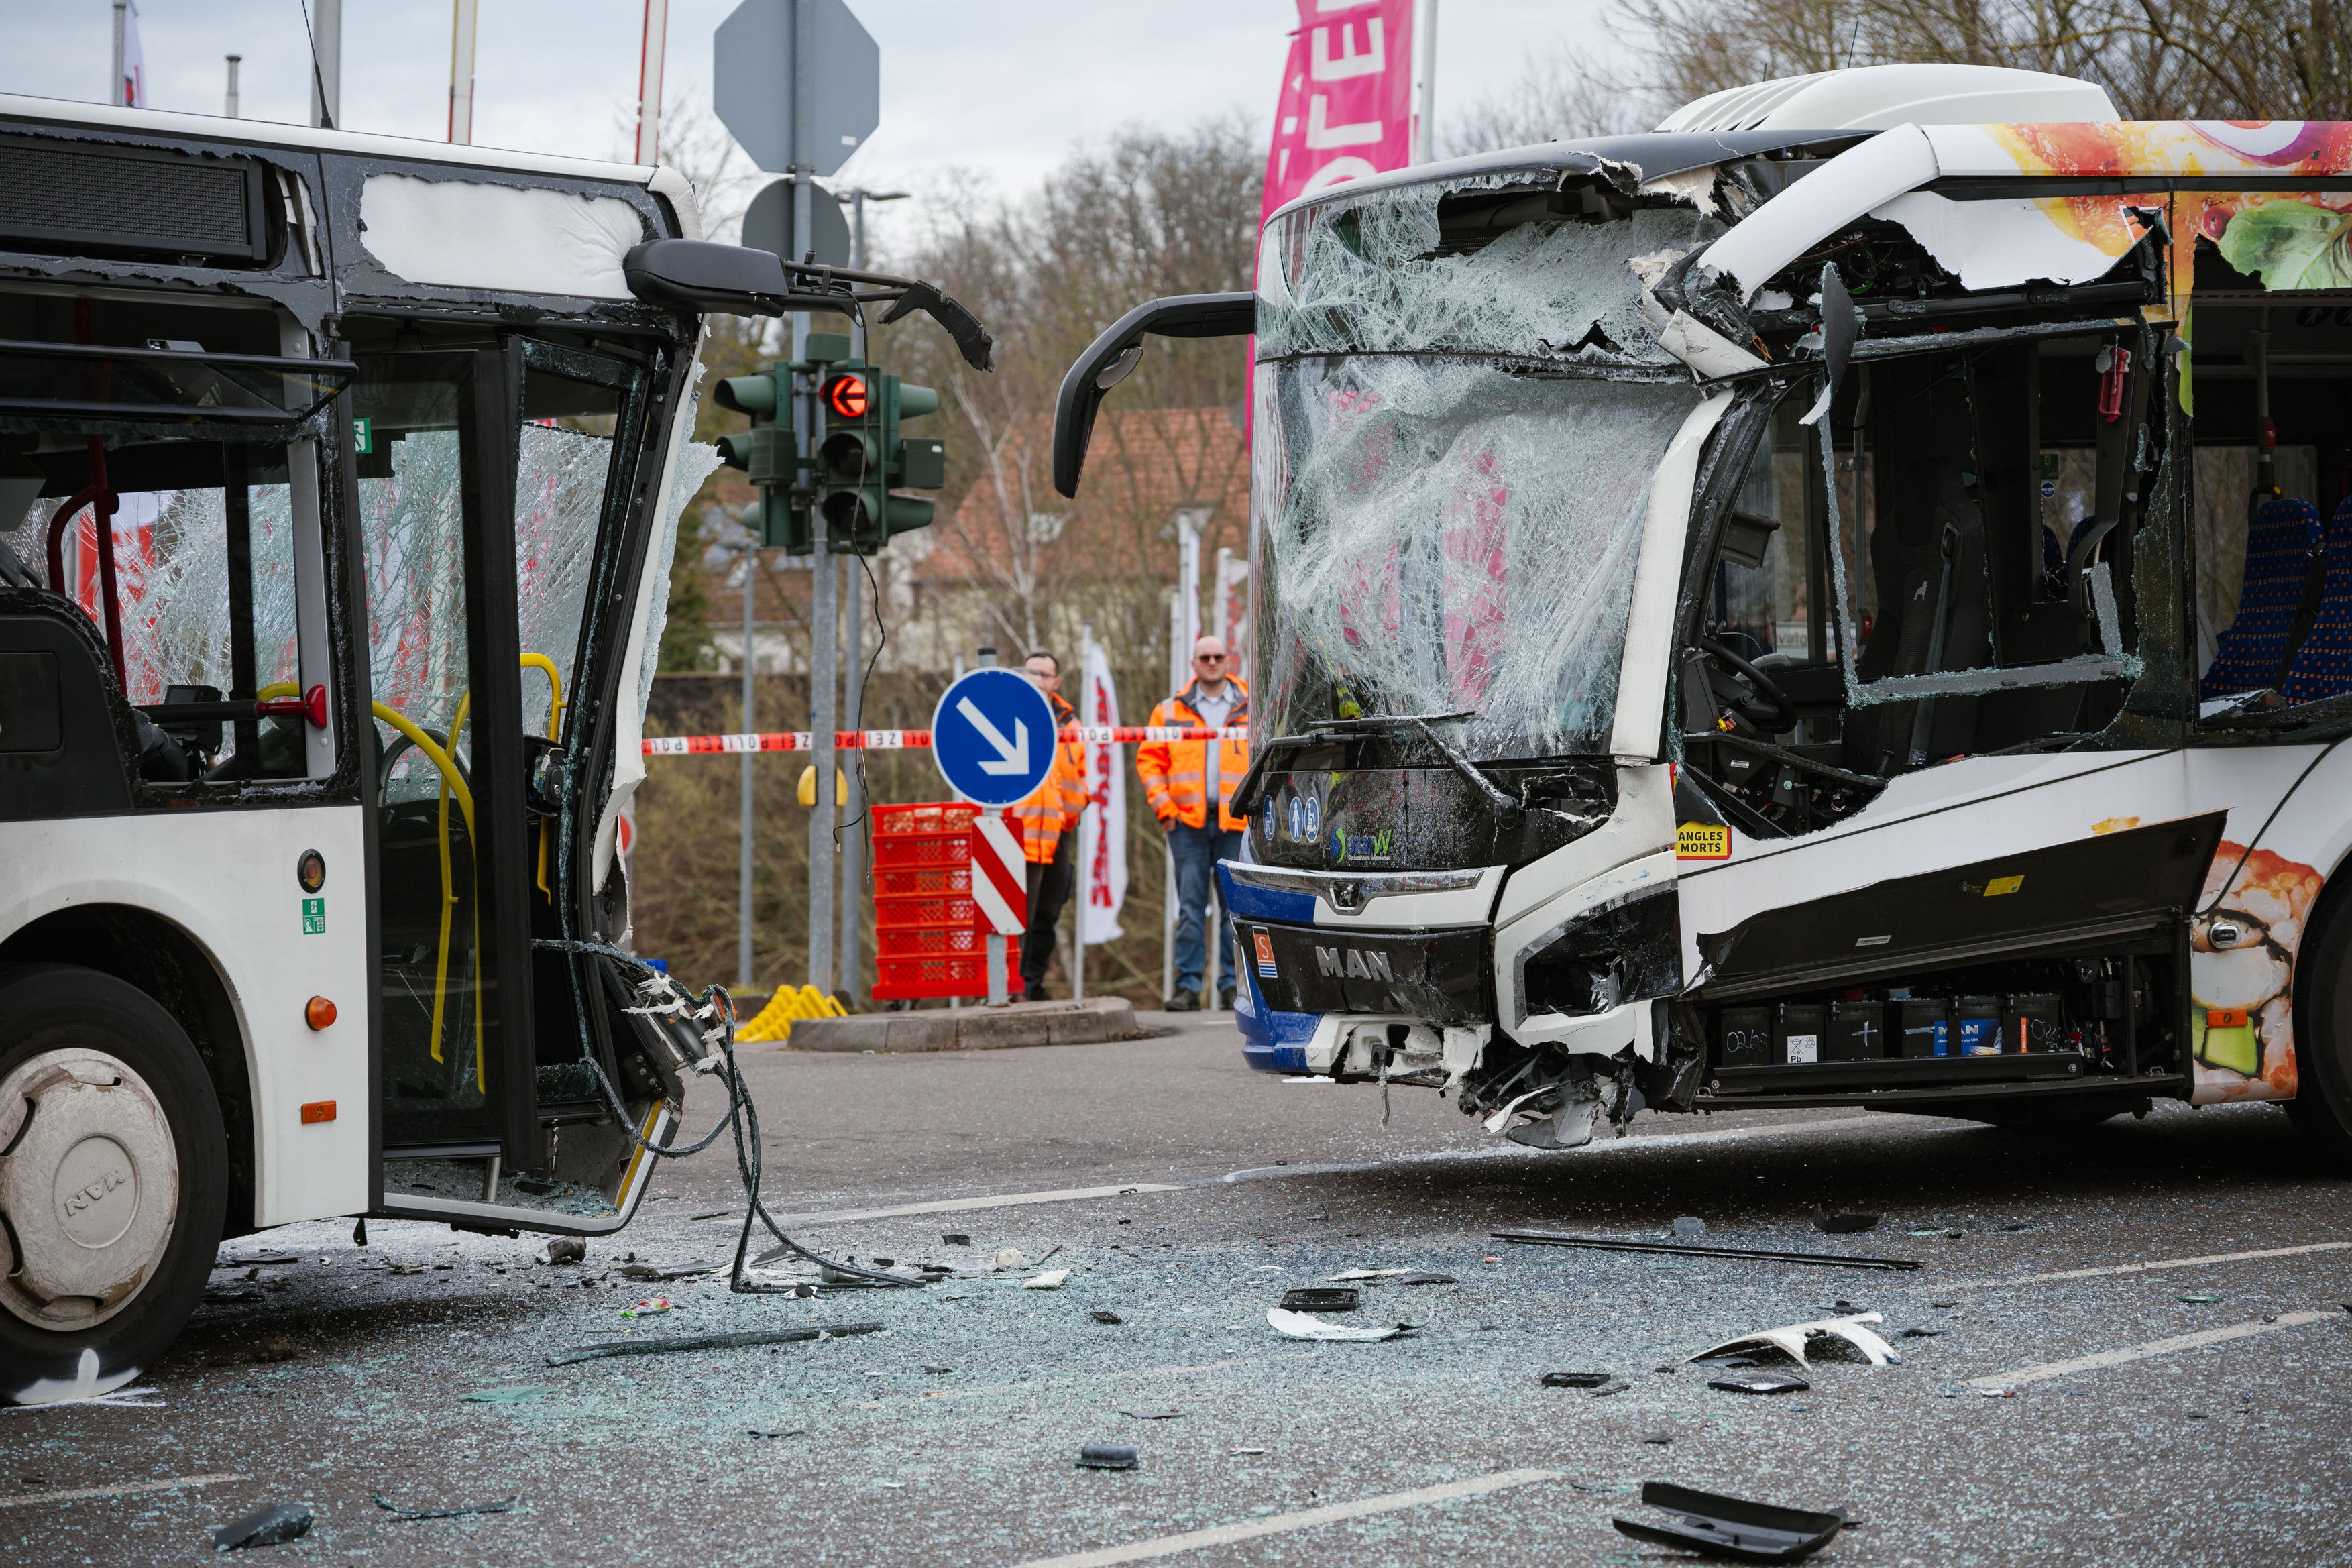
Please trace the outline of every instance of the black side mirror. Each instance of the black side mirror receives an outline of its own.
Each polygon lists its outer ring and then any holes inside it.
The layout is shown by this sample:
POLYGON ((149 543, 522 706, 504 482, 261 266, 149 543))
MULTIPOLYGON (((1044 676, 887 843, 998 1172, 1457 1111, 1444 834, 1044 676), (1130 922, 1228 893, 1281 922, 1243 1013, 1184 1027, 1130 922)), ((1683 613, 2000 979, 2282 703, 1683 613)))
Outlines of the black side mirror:
POLYGON ((1256 330, 1256 297, 1252 291, 1166 297, 1133 309, 1097 337, 1067 372, 1057 396, 1053 441, 1053 474, 1055 489, 1063 496, 1075 499, 1102 395, 1132 372, 1142 356, 1146 334, 1196 338, 1245 336, 1256 330))
POLYGON ((791 291, 779 257, 772 251, 702 241, 659 239, 638 245, 627 252, 622 264, 631 292, 648 302, 735 314, 769 315, 781 313, 781 300, 791 291))

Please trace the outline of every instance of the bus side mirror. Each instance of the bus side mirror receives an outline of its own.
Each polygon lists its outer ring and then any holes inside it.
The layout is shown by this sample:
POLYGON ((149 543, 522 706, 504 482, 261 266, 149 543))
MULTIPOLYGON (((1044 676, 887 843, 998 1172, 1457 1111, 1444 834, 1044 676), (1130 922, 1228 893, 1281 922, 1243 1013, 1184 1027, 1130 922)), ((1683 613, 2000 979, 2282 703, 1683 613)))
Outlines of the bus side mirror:
POLYGON ((1105 393, 1131 373, 1144 353, 1142 339, 1148 334, 1196 338, 1248 335, 1255 331, 1256 295, 1244 292, 1165 297, 1135 308, 1098 336, 1066 373, 1057 398, 1053 439, 1053 476, 1056 491, 1075 500, 1098 406, 1105 393))
POLYGON ((631 291, 640 299, 658 304, 742 315, 777 314, 789 289, 780 258, 774 252, 751 247, 683 239, 659 239, 636 245, 623 258, 624 273, 631 291))

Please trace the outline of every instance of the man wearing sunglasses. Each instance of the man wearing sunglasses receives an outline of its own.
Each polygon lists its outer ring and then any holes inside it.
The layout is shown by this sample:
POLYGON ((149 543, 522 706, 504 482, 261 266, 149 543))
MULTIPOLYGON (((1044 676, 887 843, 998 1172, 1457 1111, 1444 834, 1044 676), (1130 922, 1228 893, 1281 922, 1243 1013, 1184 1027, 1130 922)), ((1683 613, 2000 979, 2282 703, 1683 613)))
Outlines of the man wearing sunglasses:
MULTIPOLYGON (((1215 889, 1214 866, 1221 859, 1239 858, 1244 822, 1229 810, 1233 793, 1248 769, 1247 742, 1236 739, 1148 742, 1137 747, 1137 767, 1151 808, 1167 835, 1175 871, 1178 910, 1175 941, 1175 994, 1165 1000, 1169 1011, 1193 1011, 1201 1007, 1205 960, 1204 927, 1215 889)), ((1202 636, 1193 647, 1193 679, 1182 690, 1154 707, 1149 723, 1153 727, 1239 729, 1248 722, 1246 687, 1228 672, 1229 654, 1221 638, 1202 636)), ((1230 928, 1221 917, 1216 919, 1220 981, 1219 1005, 1232 1008, 1235 982, 1230 928)))

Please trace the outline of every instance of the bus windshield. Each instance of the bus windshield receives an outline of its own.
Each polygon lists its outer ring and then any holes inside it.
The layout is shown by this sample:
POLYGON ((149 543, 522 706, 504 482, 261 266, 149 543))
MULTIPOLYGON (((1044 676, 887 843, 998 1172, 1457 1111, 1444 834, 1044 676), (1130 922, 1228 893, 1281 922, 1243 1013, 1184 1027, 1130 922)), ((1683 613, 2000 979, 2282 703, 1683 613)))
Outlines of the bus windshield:
POLYGON ((1594 203, 1554 190, 1463 189, 1431 184, 1288 214, 1267 230, 1262 259, 1253 486, 1263 569, 1259 706, 1274 733, 1297 734, 1318 721, 1388 714, 1473 714, 1453 739, 1474 759, 1606 752, 1633 576, 1653 473, 1699 397, 1640 311, 1644 275, 1721 230, 1690 206, 1594 203))

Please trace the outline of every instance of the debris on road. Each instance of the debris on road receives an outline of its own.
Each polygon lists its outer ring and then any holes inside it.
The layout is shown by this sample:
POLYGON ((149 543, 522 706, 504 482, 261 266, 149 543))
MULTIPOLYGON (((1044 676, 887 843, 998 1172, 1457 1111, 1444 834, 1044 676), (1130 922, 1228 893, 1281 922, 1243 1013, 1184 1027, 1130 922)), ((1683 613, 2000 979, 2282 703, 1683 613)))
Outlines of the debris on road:
POLYGON ((1090 1444, 1084 1447, 1076 1462, 1079 1468, 1110 1470, 1124 1470, 1137 1468, 1139 1461, 1137 1450, 1133 1446, 1112 1444, 1090 1444))
POLYGON ((1612 1380, 1613 1374, 1607 1372, 1553 1371, 1542 1373, 1539 1380, 1542 1386, 1585 1389, 1599 1388, 1612 1380))
POLYGON ((1815 1334, 1842 1338, 1862 1351, 1874 1367, 1900 1363, 1902 1357, 1884 1340, 1863 1324, 1884 1321, 1878 1312, 1864 1312, 1776 1327, 1740 1336, 1685 1359, 1692 1363, 1736 1353, 1744 1349, 1779 1348, 1801 1363, 1809 1365, 1805 1344, 1815 1334))
POLYGON ((1705 1221, 1697 1216, 1681 1215, 1673 1220, 1671 1229, 1674 1236, 1678 1238, 1695 1238, 1705 1234, 1707 1228, 1705 1221))
POLYGON ((578 1237, 551 1237, 539 1253, 537 1260, 543 1264, 563 1264, 583 1262, 586 1255, 585 1243, 578 1237))
POLYGON ((665 1298, 650 1298, 638 1301, 627 1308, 622 1310, 620 1315, 625 1317, 636 1318, 665 1314, 675 1311, 675 1305, 665 1298))
POLYGON ((598 1359, 683 1352, 702 1350, 730 1349, 818 1340, 881 1331, 885 1326, 878 1322, 858 1322, 779 1330, 749 1331, 667 1339, 630 1340, 593 1344, 546 1356, 546 1363, 554 1367, 598 1359))
POLYGON ((206 1304, 236 1304, 259 1301, 264 1298, 260 1289, 248 1286, 231 1289, 207 1289, 202 1298, 206 1304))
POLYGON ((1185 1413, 1178 1410, 1130 1410, 1121 1409, 1118 1414, 1133 1419, 1149 1420, 1166 1420, 1181 1418, 1185 1413))
POLYGON ((1326 1278, 1332 1282, 1364 1281, 1391 1278, 1402 1279, 1413 1271, 1402 1268, 1374 1269, 1363 1268, 1349 1269, 1326 1278))
POLYGON ((747 1432, 748 1436, 760 1438, 782 1438, 807 1435, 807 1429, 803 1427, 783 1428, 750 1428, 747 1432))
POLYGON ((531 1384, 479 1389, 463 1396, 463 1402, 490 1404, 520 1404, 557 1392, 555 1385, 531 1384))
POLYGON ((1375 1342, 1391 1340, 1411 1332, 1415 1325, 1400 1323, 1391 1328, 1381 1329, 1329 1323, 1311 1315, 1276 1308, 1267 1310, 1267 1321, 1276 1331, 1288 1338, 1332 1342, 1375 1342))
POLYGON ((1841 1212, 1820 1215, 1815 1221, 1816 1229, 1827 1234, 1855 1234, 1874 1228, 1880 1221, 1880 1215, 1874 1213, 1841 1212))
POLYGON ((1642 1440, 1644 1444, 1663 1447, 1671 1445, 1673 1438, 1670 1433, 1662 1431, 1646 1434, 1642 1440))
POLYGON ((1108 1325, 1121 1324, 1124 1321, 1118 1313, 1106 1309, 1095 1309, 1089 1313, 1093 1320, 1098 1323, 1108 1325))
POLYGON ((1458 1284, 1459 1280, 1454 1277, 1444 1273, 1430 1271, 1415 1271, 1403 1274, 1397 1281, 1401 1286, 1418 1286, 1445 1284, 1458 1284))
POLYGON ((2183 1293, 2178 1296, 2177 1300, 2182 1303, 2194 1304, 2217 1304, 2221 1300, 2220 1296, 2209 1294, 2183 1293))
POLYGON ((1807 1380, 1797 1376, 1760 1370, 1733 1371, 1709 1380, 1707 1386, 1721 1391, 1759 1394, 1804 1392, 1811 1386, 1807 1380))
POLYGON ((227 1551, 275 1545, 300 1539, 310 1531, 314 1516, 309 1505, 282 1504, 265 1509, 213 1530, 212 1536, 215 1551, 227 1551))
POLYGON ((943 1233, 941 1238, 943 1244, 953 1246, 971 1246, 971 1237, 966 1233, 943 1233))
POLYGON ((1918 1270, 1925 1266, 1915 1260, 1858 1256, 1821 1254, 1769 1249, 1706 1247, 1524 1230, 1503 1230, 1491 1233, 1495 1238, 1519 1244, 1559 1246, 1628 1252, 1756 1261, 1797 1263, 1877 1270, 1918 1270))
POLYGON ((1064 1284, 1072 1271, 1069 1268, 1047 1270, 1022 1282, 1022 1288, 1025 1289, 1041 1290, 1059 1289, 1064 1284))
POLYGON ((1949 1331, 1946 1330, 1917 1327, 1907 1327, 1896 1332, 1895 1337, 1907 1338, 1938 1337, 1949 1331))
POLYGON ((1617 1516, 1611 1520, 1616 1531, 1633 1539, 1686 1549, 1702 1554, 1749 1562, 1785 1563, 1801 1560, 1828 1544, 1846 1523, 1844 1515, 1781 1508, 1660 1482, 1648 1482, 1643 1488, 1641 1502, 1674 1516, 1674 1522, 1664 1524, 1617 1516))
POLYGON ((1630 1389, 1631 1385, 1627 1381, 1613 1377, 1591 1389, 1591 1397, 1599 1398, 1613 1396, 1630 1389))
POLYGON ((1355 1311, 1360 1306, 1360 1291, 1353 1288, 1299 1288, 1286 1290, 1280 1302, 1281 1310, 1297 1312, 1329 1311, 1355 1311))
POLYGON ((378 1507, 392 1513, 396 1520, 409 1521, 464 1517, 508 1512, 520 1503, 520 1494, 497 1501, 443 1509, 412 1509, 393 1503, 379 1493, 373 1493, 371 1498, 378 1507))
POLYGON ((261 1253, 243 1256, 219 1257, 214 1266, 215 1269, 285 1266, 299 1263, 299 1258, 293 1253, 281 1251, 268 1251, 261 1253))
POLYGON ((254 1342, 248 1352, 249 1359, 255 1363, 274 1363, 300 1358, 307 1353, 303 1346, 290 1336, 281 1332, 273 1332, 265 1335, 254 1342))
POLYGON ((1005 1247, 996 1252, 991 1266, 993 1270, 1002 1271, 1021 1269, 1028 1266, 1026 1258, 1018 1248, 1005 1247))

